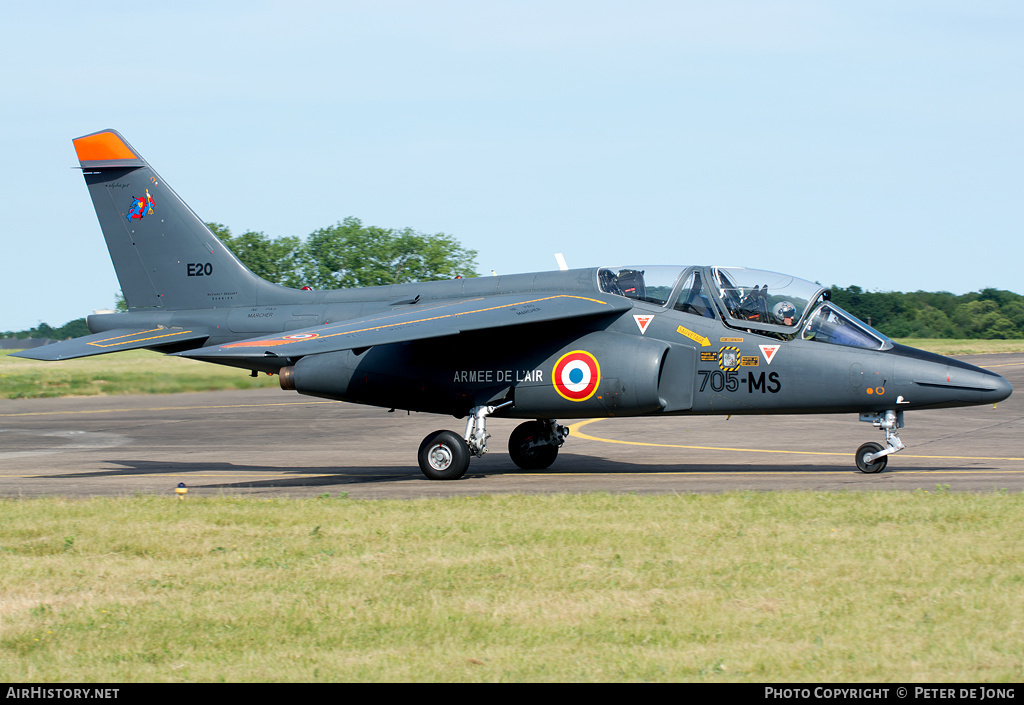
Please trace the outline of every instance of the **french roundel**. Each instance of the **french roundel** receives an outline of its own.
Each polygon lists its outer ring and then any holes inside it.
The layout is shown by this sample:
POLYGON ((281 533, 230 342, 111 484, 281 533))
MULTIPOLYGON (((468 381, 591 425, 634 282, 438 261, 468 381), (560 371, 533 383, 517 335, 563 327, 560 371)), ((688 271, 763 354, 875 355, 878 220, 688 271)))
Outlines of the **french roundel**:
POLYGON ((596 358, 591 354, 582 350, 577 350, 566 354, 559 358, 554 367, 552 378, 555 389, 563 397, 571 401, 580 402, 589 399, 597 390, 600 380, 600 369, 596 358))

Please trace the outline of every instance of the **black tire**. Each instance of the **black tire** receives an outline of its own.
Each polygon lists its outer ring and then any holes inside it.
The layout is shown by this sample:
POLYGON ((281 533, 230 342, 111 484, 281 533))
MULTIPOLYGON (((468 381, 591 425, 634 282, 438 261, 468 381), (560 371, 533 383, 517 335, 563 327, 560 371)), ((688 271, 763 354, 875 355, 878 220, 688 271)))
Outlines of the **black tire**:
POLYGON ((427 478, 433 480, 456 480, 462 478, 468 469, 470 461, 470 454, 465 440, 452 431, 436 431, 425 438, 420 445, 418 453, 418 461, 420 469, 427 478))
POLYGON ((858 449, 855 456, 857 468, 862 472, 871 474, 880 472, 886 468, 888 456, 883 456, 869 464, 863 459, 869 454, 879 453, 883 448, 880 444, 871 442, 861 445, 858 449))
POLYGON ((538 421, 530 421, 516 427, 509 437, 508 448, 511 459, 518 467, 524 470, 538 470, 548 468, 556 460, 559 449, 557 445, 548 442, 543 424, 538 421))

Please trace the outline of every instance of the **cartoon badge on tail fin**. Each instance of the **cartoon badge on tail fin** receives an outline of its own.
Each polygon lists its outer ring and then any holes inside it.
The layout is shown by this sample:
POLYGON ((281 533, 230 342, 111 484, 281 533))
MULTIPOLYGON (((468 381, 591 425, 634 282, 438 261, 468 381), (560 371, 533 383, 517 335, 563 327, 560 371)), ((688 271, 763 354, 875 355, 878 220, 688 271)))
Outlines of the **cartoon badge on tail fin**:
POLYGON ((145 198, 133 197, 132 203, 126 216, 127 220, 141 219, 146 215, 153 213, 155 202, 147 188, 145 198))

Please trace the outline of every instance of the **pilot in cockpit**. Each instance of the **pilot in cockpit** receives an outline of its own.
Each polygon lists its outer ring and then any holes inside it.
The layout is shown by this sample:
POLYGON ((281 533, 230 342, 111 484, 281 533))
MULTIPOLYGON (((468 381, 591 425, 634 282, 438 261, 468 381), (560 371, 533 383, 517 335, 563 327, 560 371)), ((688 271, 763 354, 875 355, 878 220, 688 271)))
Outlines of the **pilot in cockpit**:
POLYGON ((775 305, 773 310, 773 314, 776 320, 783 325, 789 326, 793 326, 795 322, 796 310, 794 305, 788 301, 783 301, 775 305))

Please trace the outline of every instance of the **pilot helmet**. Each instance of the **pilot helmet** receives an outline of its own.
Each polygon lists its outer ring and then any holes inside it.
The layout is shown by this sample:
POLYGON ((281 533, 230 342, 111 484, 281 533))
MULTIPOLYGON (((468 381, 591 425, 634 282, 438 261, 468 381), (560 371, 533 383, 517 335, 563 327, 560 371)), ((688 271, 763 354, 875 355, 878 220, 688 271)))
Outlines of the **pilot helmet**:
POLYGON ((788 301, 782 301, 775 305, 773 312, 774 316, 778 322, 787 325, 792 325, 796 316, 796 310, 794 305, 788 301), (787 324, 786 319, 790 319, 787 324))

